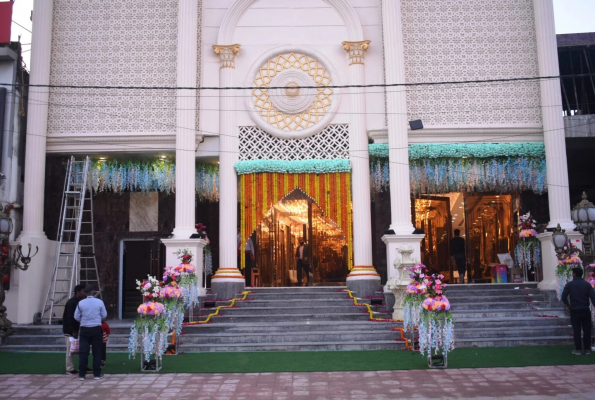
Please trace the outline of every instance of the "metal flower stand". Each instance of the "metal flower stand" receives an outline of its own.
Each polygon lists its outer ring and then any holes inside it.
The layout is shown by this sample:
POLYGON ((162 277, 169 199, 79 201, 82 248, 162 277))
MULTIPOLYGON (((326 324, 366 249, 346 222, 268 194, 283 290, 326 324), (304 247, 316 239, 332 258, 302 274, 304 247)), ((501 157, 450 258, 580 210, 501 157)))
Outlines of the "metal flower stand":
POLYGON ((144 350, 141 345, 140 354, 140 362, 141 372, 159 372, 162 368, 162 357, 155 355, 151 356, 151 358, 148 362, 145 358, 144 350))
POLYGON ((529 269, 533 269, 535 276, 535 282, 540 282, 539 272, 539 268, 540 260, 538 254, 534 249, 534 246, 539 246, 538 242, 532 246, 528 244, 527 238, 523 237, 519 241, 517 245, 517 262, 521 267, 523 271, 523 282, 529 282, 529 269))
POLYGON ((168 355, 178 355, 179 353, 179 338, 175 331, 174 333, 173 331, 168 333, 168 337, 171 337, 171 342, 169 339, 168 342, 169 343, 165 354, 168 355))
POLYGON ((443 353, 441 354, 437 354, 433 355, 429 354, 427 359, 428 363, 428 367, 431 369, 446 369, 448 366, 447 355, 446 357, 443 353))

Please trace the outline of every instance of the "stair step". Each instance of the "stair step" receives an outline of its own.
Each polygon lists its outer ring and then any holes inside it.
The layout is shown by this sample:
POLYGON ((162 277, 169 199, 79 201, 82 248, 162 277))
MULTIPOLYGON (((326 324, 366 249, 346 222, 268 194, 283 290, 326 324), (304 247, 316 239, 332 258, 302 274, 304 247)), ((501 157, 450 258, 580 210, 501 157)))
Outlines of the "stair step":
MULTIPOLYGON (((400 339, 400 332, 390 330, 403 324, 393 321, 370 322, 366 306, 354 306, 343 286, 284 288, 248 288, 247 301, 236 301, 234 308, 221 308, 217 316, 212 317, 209 324, 184 325, 180 342, 181 350, 189 352, 240 351, 341 350, 404 349, 405 345, 400 339)), ((457 347, 565 344, 572 342, 570 323, 562 307, 549 301, 550 296, 539 290, 535 284, 482 284, 478 285, 449 285, 448 294, 455 320, 455 339, 457 347), (481 298, 481 303, 475 300, 481 298)), ((15 326, 15 335, 8 338, 6 346, 0 346, 0 350, 28 350, 65 351, 61 326, 40 326, 15 326)), ((136 291, 126 291, 122 315, 131 317, 130 321, 114 321, 110 324, 112 332, 108 345, 109 351, 127 351, 130 326, 142 299, 136 291)), ((392 318, 383 305, 373 305, 374 318, 392 318)), ((203 320, 216 309, 203 307, 194 309, 196 319, 203 320)), ((210 300, 215 306, 229 305, 231 301, 215 301, 215 294, 210 293, 200 301, 210 300)), ((372 299, 358 299, 359 303, 371 304, 372 299)), ((379 291, 377 301, 383 301, 383 294, 379 291)))

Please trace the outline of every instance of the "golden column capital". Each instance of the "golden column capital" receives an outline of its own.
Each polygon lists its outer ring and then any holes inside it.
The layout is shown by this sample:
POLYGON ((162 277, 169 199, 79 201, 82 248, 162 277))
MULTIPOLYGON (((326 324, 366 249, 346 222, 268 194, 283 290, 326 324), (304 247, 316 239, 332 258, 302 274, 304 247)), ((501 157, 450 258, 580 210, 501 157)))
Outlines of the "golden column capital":
POLYGON ((239 53, 240 48, 240 44, 235 44, 231 45, 212 45, 215 54, 219 55, 221 64, 221 69, 226 68, 235 68, 235 55, 239 53))
POLYGON ((347 53, 350 64, 348 65, 360 64, 364 64, 364 59, 366 50, 368 49, 371 42, 370 40, 365 40, 361 41, 342 41, 343 48, 347 53))

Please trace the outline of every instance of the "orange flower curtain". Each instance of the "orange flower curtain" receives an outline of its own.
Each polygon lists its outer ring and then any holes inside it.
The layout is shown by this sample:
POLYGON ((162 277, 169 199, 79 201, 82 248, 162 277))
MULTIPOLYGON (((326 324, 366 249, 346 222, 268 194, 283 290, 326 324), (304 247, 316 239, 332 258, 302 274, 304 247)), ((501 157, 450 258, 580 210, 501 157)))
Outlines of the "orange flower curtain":
MULTIPOLYGON (((345 234, 348 247, 348 254, 352 254, 352 224, 351 181, 349 172, 325 173, 280 173, 266 172, 239 175, 240 187, 241 252, 243 255, 245 244, 248 238, 256 228, 270 208, 294 190, 298 188, 315 201, 325 215, 335 221, 345 234)), ((241 256, 241 268, 245 268, 245 259, 241 256)), ((352 260, 349 256, 349 268, 351 269, 352 260)))

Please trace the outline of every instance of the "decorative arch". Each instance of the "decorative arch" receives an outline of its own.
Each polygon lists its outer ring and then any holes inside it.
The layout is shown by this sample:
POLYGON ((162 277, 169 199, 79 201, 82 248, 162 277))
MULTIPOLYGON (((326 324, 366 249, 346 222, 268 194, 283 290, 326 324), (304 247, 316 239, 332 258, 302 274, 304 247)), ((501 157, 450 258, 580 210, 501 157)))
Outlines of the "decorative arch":
MULTIPOLYGON (((264 172, 240 175, 240 191, 239 195, 240 205, 240 222, 241 252, 243 253, 247 239, 272 206, 294 190, 299 189, 314 201, 329 218, 336 222, 346 236, 349 254, 351 254, 353 248, 352 237, 351 173, 347 172, 325 173, 285 173, 264 172)), ((350 257, 349 267, 351 270, 352 262, 350 257)))
MULTIPOLYGON (((250 7, 260 0, 236 0, 226 13, 221 24, 219 31, 217 44, 223 45, 232 43, 235 29, 239 21, 250 7)), ((347 36, 349 41, 360 41, 364 40, 363 36, 363 32, 360 20, 352 6, 349 4, 348 0, 322 0, 326 3, 333 7, 342 19, 347 29, 347 36)))

